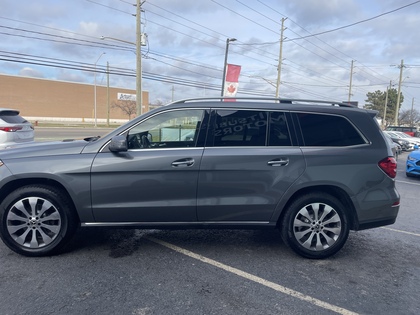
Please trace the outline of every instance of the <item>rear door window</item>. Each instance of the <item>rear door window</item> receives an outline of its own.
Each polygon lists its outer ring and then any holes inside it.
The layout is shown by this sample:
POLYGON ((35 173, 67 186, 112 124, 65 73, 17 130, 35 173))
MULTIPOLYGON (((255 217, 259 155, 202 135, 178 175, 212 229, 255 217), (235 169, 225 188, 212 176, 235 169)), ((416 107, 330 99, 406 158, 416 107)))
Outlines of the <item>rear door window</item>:
POLYGON ((266 146, 267 132, 268 112, 263 111, 241 110, 217 110, 214 119, 214 129, 213 146, 266 146))
POLYGON ((289 130, 285 114, 284 112, 271 112, 270 114, 269 137, 269 141, 268 146, 290 146, 291 142, 289 130))
POLYGON ((285 113, 283 112, 276 112, 245 110, 217 110, 213 118, 214 126, 213 146, 219 147, 234 146, 245 146, 249 147, 260 146, 291 146, 291 141, 285 113))

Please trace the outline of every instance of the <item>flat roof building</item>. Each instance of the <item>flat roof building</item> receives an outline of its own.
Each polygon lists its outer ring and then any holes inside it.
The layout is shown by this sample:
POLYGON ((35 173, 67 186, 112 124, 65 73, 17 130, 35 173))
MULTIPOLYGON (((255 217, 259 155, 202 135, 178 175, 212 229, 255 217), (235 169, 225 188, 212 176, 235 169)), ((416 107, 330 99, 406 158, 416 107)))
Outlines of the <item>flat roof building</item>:
MULTIPOLYGON (((98 85, 79 83, 18 76, 13 76, 0 74, 0 107, 18 109, 23 117, 27 119, 50 120, 71 120, 89 122, 94 122, 95 118, 95 106, 96 108, 96 119, 100 124, 109 121, 129 120, 128 115, 120 109, 113 106, 116 102, 134 102, 136 91, 132 89, 128 89, 98 85), (96 91, 96 107, 95 104, 95 89, 96 91)), ((149 95, 148 91, 142 91, 142 111, 146 113, 149 109, 149 95)), ((135 114, 130 117, 134 118, 135 114)))

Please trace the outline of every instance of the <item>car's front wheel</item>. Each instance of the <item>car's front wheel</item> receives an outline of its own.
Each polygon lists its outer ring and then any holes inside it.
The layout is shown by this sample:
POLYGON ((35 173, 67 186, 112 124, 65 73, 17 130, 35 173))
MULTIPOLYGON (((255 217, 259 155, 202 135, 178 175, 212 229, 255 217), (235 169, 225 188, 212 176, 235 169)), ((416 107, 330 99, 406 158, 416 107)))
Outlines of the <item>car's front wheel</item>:
POLYGON ((348 238, 349 230, 348 218, 345 212, 343 204, 336 198, 326 193, 311 193, 298 198, 288 207, 281 223, 281 233, 283 241, 298 254, 304 257, 315 259, 325 258, 333 255, 339 251, 343 246, 348 238))
POLYGON ((77 220, 75 214, 67 196, 61 191, 50 186, 32 185, 27 185, 12 192, 0 203, 0 235, 5 244, 11 249, 16 252, 28 256, 41 256, 54 254, 64 246, 70 239, 73 235, 77 227, 77 220))

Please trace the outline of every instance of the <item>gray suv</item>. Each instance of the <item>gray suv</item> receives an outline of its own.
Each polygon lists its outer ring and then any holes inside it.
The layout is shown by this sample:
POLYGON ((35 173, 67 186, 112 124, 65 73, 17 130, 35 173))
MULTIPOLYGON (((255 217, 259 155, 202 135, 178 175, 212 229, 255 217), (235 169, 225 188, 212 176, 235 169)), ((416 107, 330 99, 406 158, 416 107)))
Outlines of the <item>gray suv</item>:
POLYGON ((283 241, 299 255, 310 258, 325 258, 337 253, 345 243, 351 230, 359 230, 394 224, 398 213, 400 198, 395 188, 396 162, 389 146, 375 119, 376 112, 353 107, 349 104, 320 101, 274 99, 223 99, 217 98, 179 101, 152 111, 138 117, 101 138, 93 137, 82 140, 37 143, 0 152, 0 234, 4 243, 15 252, 29 256, 51 255, 60 251, 79 227, 192 228, 230 228, 279 229, 283 241))

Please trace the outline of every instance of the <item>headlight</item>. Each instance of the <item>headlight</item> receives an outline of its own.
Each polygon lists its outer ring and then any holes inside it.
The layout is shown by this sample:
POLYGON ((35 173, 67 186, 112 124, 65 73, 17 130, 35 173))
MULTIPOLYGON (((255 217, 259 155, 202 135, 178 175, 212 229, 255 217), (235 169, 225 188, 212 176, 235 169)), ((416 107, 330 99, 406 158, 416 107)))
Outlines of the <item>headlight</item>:
POLYGON ((413 157, 409 156, 407 158, 408 161, 414 161, 412 162, 417 161, 417 159, 413 157))

